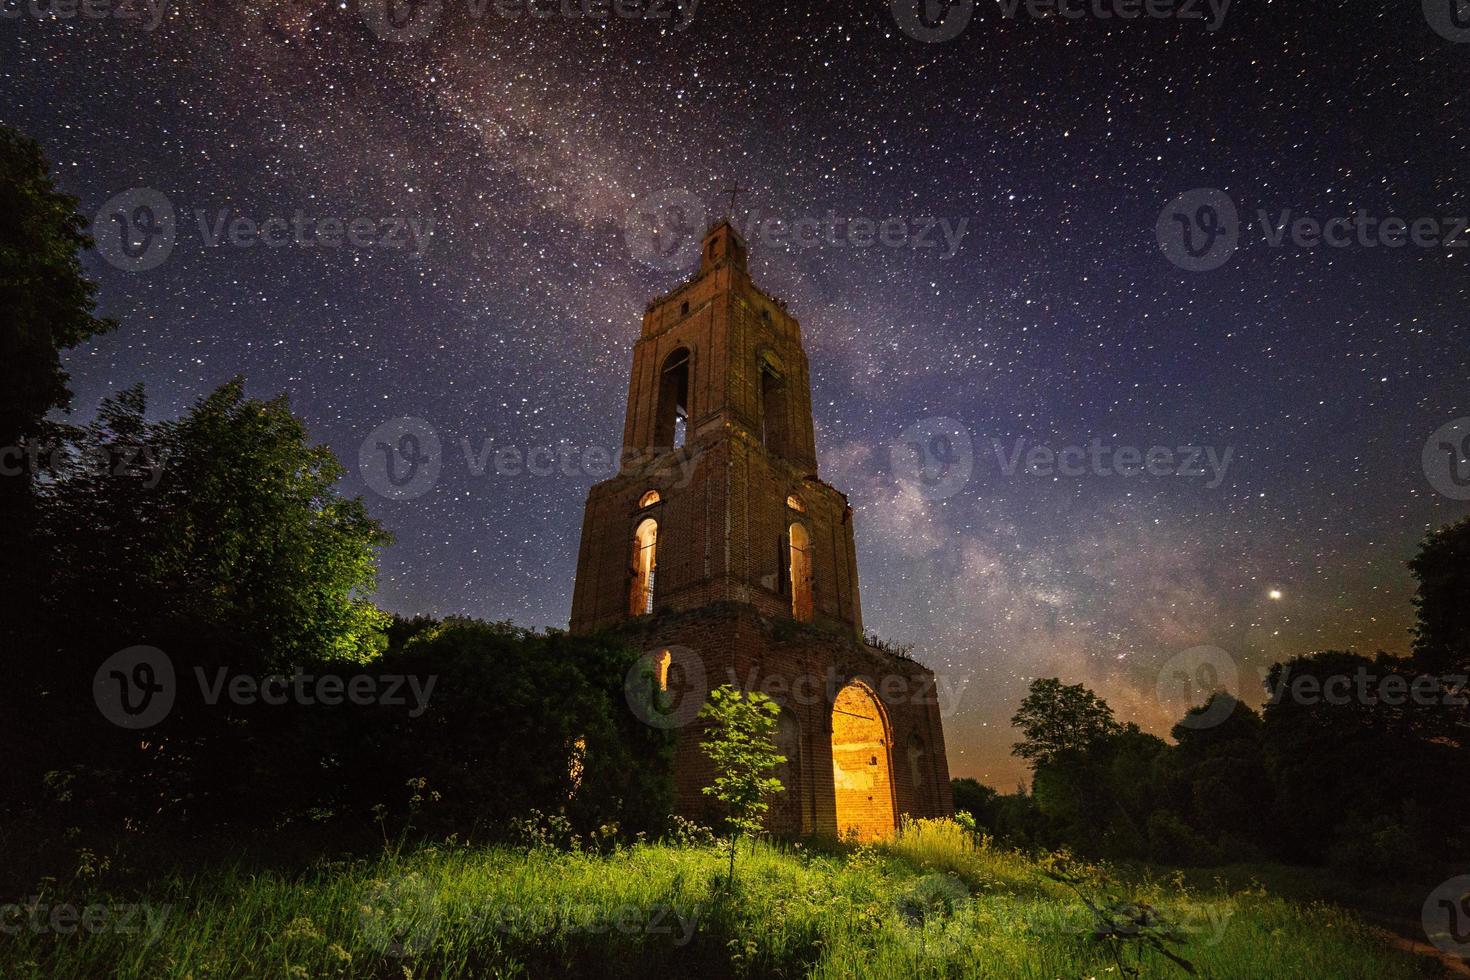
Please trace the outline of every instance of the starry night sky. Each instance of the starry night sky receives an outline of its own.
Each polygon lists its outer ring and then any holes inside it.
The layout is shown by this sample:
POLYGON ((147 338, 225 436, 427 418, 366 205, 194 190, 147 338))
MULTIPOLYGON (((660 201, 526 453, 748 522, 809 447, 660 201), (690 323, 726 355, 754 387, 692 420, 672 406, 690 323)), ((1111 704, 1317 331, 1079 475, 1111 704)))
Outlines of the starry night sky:
POLYGON ((238 372, 257 397, 281 393, 350 469, 345 482, 398 537, 383 559, 378 602, 394 612, 457 613, 563 628, 568 618, 581 506, 594 476, 473 474, 462 447, 617 446, 633 345, 644 304, 688 274, 649 267, 630 250, 626 216, 636 202, 690 192, 719 214, 731 179, 749 187, 734 215, 968 221, 958 251, 751 242, 751 273, 801 320, 811 364, 821 475, 853 499, 866 625, 967 686, 945 723, 951 770, 1009 788, 1021 774, 1007 721, 1032 677, 1057 675, 1095 687, 1122 717, 1164 734, 1182 709, 1157 698, 1160 667, 1198 644, 1227 650, 1252 701, 1257 672, 1277 659, 1321 648, 1407 649, 1412 582, 1402 565, 1425 529, 1463 517, 1468 505, 1435 491, 1420 460, 1430 433, 1470 411, 1466 249, 1269 247, 1256 227, 1224 267, 1195 273, 1169 263, 1154 234, 1162 207, 1195 187, 1224 190, 1242 213, 1453 217, 1470 214, 1465 185, 1470 48, 1433 32, 1418 4, 1239 2, 1213 34, 1199 21, 1004 20, 988 0, 957 40, 923 44, 900 31, 887 3, 704 2, 687 22, 471 17, 453 0, 420 41, 379 38, 351 2, 177 3, 153 31, 111 20, 0 19, 0 122, 34 135, 86 215, 132 187, 160 190, 178 212, 175 249, 158 268, 134 273, 88 256, 103 311, 122 325, 67 357, 81 420, 111 391, 144 380, 156 415, 169 417, 238 372), (1208 446, 1233 452, 1224 478, 1005 475, 993 447, 1085 445, 1096 437, 1113 446, 1208 446), (427 249, 205 246, 193 214, 435 220, 427 249), (358 473, 359 447, 377 425, 400 416, 426 419, 444 444, 439 482, 416 499, 385 500, 358 473), (910 425, 957 419, 973 446, 973 477, 946 497, 922 492, 895 474, 889 446, 910 425))

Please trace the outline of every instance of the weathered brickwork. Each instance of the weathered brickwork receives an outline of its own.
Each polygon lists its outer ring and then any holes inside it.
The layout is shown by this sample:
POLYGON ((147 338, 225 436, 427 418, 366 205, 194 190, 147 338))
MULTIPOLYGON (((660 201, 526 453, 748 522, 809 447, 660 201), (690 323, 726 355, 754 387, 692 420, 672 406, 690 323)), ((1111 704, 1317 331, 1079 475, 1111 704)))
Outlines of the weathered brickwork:
MULTIPOLYGON (((720 222, 705 237, 699 275, 649 305, 635 349, 624 431, 625 465, 620 474, 591 488, 584 516, 571 621, 574 633, 616 628, 646 651, 675 650, 670 694, 699 698, 723 682, 766 691, 783 705, 781 741, 789 760, 781 776, 788 788, 772 809, 771 828, 784 833, 873 836, 888 833, 899 815, 933 816, 953 812, 941 724, 931 671, 864 643, 851 509, 844 495, 817 478, 808 369, 797 320, 749 280, 744 244, 729 223, 720 222), (634 556, 634 531, 649 518, 657 522, 651 616, 639 607, 646 594, 634 556)), ((674 766, 679 810, 698 819, 713 819, 700 789, 711 779, 694 724, 682 730, 674 766)))

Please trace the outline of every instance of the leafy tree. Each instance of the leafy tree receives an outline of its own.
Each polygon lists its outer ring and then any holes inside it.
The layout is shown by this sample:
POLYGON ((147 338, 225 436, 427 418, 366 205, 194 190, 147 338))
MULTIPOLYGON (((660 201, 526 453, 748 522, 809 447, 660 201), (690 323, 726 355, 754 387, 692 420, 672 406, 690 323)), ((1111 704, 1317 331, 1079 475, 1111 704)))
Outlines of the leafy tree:
POLYGON ((1192 708, 1171 733, 1178 745, 1169 761, 1167 778, 1176 788, 1169 801, 1179 812, 1188 814, 1190 823, 1212 838, 1263 846, 1270 845, 1274 822, 1273 790, 1266 773, 1262 742, 1262 721, 1259 714, 1228 693, 1217 692, 1203 705, 1192 708), (1222 719, 1208 725, 1198 722, 1200 718, 1222 719))
POLYGON ((41 772, 79 763, 114 774, 125 785, 112 796, 125 817, 201 803, 208 794, 204 784, 239 779, 249 742, 263 732, 230 704, 199 704, 196 672, 215 678, 221 669, 258 676, 275 670, 369 661, 382 647, 386 617, 370 603, 378 550, 389 538, 357 499, 343 499, 333 487, 343 470, 326 447, 309 445, 303 424, 291 415, 284 399, 264 402, 246 398, 237 379, 202 400, 180 420, 149 423, 141 389, 131 389, 104 403, 94 424, 69 431, 56 476, 37 486, 38 540, 48 558, 39 627, 23 648, 14 646, 9 681, 0 694, 24 739, 6 777, 32 795, 41 772), (145 753, 137 738, 108 724, 90 701, 93 674, 108 655, 137 644, 158 647, 170 659, 180 683, 178 700, 145 753))
POLYGON ((1408 567, 1419 583, 1413 602, 1416 610, 1416 623, 1413 630, 1414 657, 1419 668, 1431 674, 1470 673, 1470 517, 1453 524, 1428 533, 1408 567))
POLYGON ((980 783, 972 777, 951 779, 951 786, 954 804, 956 811, 968 812, 980 826, 994 827, 995 810, 999 794, 995 789, 980 783))
POLYGON ((97 421, 71 439, 72 462, 44 492, 44 525, 57 565, 53 593, 65 619, 84 608, 99 625, 99 640, 178 633, 229 637, 231 647, 257 662, 235 667, 278 668, 335 660, 366 662, 382 650, 388 618, 366 598, 374 590, 377 553, 391 538, 367 513, 361 500, 342 498, 333 487, 344 471, 327 446, 311 446, 303 423, 291 414, 284 396, 266 402, 248 398, 238 377, 201 400, 182 419, 149 424, 141 389, 132 389, 103 404, 97 421))
POLYGON ((1056 678, 1033 680, 1028 694, 1010 723, 1021 730, 1023 739, 1013 745, 1012 754, 1032 761, 1033 770, 1063 753, 1085 751, 1096 743, 1121 731, 1109 706, 1093 692, 1082 685, 1064 685, 1056 678))
POLYGON ((53 409, 68 409, 71 396, 59 354, 88 338, 113 328, 112 321, 94 316, 96 286, 84 278, 79 254, 94 244, 85 231, 88 222, 76 212, 77 199, 58 191, 37 143, 0 125, 0 455, 0 584, 0 648, 21 649, 33 643, 40 632, 33 612, 47 554, 33 540, 35 518, 33 492, 38 469, 48 466, 50 434, 46 417, 53 409))
POLYGON ((1406 803, 1414 802, 1429 832, 1420 854, 1434 854, 1432 840, 1449 841, 1464 837, 1463 814, 1470 801, 1464 781, 1445 775, 1470 771, 1463 745, 1443 736, 1448 713, 1462 711, 1432 699, 1422 704, 1407 696, 1418 677, 1407 662, 1381 653, 1373 659, 1349 652, 1325 651, 1274 665, 1268 679, 1273 694, 1264 708, 1262 736, 1265 764, 1278 804, 1279 820, 1274 827, 1291 859, 1316 861, 1324 857, 1331 844, 1355 821, 1400 813, 1406 803))
POLYGON ((759 834, 763 816, 769 808, 768 798, 785 789, 773 773, 787 758, 777 752, 775 741, 780 707, 765 694, 758 692, 744 692, 727 683, 713 691, 698 715, 707 725, 701 745, 713 764, 716 775, 713 784, 702 789, 703 793, 714 797, 724 804, 731 829, 729 879, 733 884, 736 847, 741 836, 759 834))
POLYGON ((76 212, 77 199, 58 191, 37 143, 9 128, 0 127, 0 446, 11 447, 38 434, 48 411, 68 406, 71 395, 59 353, 114 326, 112 321, 94 316, 96 286, 83 277, 79 253, 94 244, 86 232, 88 221, 76 212))
POLYGON ((386 798, 382 790, 422 776, 444 797, 429 818, 446 831, 523 817, 533 809, 565 817, 579 834, 617 825, 624 834, 662 829, 672 798, 672 730, 649 726, 626 708, 624 684, 629 669, 640 660, 640 652, 608 635, 573 636, 563 632, 536 633, 508 624, 452 617, 439 624, 415 620, 413 633, 368 670, 436 681, 425 711, 415 717, 402 707, 375 706, 364 712, 342 711, 329 738, 314 741, 307 757, 322 764, 302 766, 302 790, 322 796, 321 807, 360 814, 386 798), (326 785, 315 775, 332 762, 338 778, 326 785))

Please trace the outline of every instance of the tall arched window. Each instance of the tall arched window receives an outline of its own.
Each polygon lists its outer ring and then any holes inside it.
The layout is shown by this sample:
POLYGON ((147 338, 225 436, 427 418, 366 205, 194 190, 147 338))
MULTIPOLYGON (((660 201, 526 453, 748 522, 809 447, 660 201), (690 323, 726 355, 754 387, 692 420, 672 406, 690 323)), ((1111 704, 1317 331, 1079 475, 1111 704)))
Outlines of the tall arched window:
POLYGON ((654 448, 659 449, 677 448, 684 445, 688 414, 690 354, 689 349, 681 347, 672 352, 665 360, 661 371, 654 434, 654 448))
POLYGON ((768 361, 762 360, 760 372, 762 443, 769 453, 780 456, 788 452, 789 411, 785 381, 768 361))
POLYGON ((652 612, 653 606, 656 560, 657 522, 649 517, 638 525, 634 536, 632 562, 632 582, 630 591, 629 610, 631 615, 643 615, 652 612))
POLYGON ((789 563, 793 618, 800 622, 811 622, 813 615, 812 569, 810 539, 805 527, 799 523, 792 523, 789 528, 789 563))

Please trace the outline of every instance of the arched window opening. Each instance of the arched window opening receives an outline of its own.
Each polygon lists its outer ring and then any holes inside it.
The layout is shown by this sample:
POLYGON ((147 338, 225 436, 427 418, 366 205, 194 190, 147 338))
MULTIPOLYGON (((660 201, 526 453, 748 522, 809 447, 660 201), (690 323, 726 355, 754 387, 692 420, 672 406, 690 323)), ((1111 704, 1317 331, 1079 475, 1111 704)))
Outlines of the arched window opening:
POLYGON ((794 495, 788 495, 786 503, 789 508, 799 513, 805 513, 805 508, 798 497, 794 495))
POLYGON ((629 609, 631 615, 644 615, 653 611, 656 559, 657 522, 650 518, 641 522, 635 530, 632 565, 632 580, 629 609))
POLYGON ((641 509, 649 507, 660 502, 661 497, 657 490, 649 490, 639 498, 638 508, 641 509))
POLYGON ((681 315, 688 315, 690 307, 688 300, 681 302, 681 307, 680 311, 681 315))
POLYGON ((792 523, 789 528, 789 567, 793 617, 800 622, 811 622, 813 615, 812 569, 810 539, 807 531, 801 523, 792 523))
POLYGON ((663 649, 654 659, 655 678, 660 691, 666 693, 669 689, 669 671, 672 661, 672 651, 663 649))
POLYGON ((654 444, 657 449, 679 448, 685 444, 688 410, 690 357, 687 348, 680 348, 669 355, 664 363, 660 379, 657 414, 655 420, 654 444))
POLYGON ((870 840, 891 836, 896 828, 887 727, 882 708, 871 690, 861 683, 853 682, 843 687, 834 699, 831 722, 833 772, 838 836, 870 840))
POLYGON ((760 372, 761 416, 761 436, 763 446, 773 455, 785 455, 788 450, 789 411, 786 382, 768 362, 763 361, 760 372))

